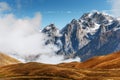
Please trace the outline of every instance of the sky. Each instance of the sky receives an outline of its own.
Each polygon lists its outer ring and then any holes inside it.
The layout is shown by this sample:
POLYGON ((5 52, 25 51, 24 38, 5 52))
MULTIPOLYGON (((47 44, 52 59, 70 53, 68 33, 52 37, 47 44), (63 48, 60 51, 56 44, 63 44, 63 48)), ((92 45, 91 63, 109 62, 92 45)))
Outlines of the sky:
MULTIPOLYGON (((107 12, 107 13, 112 15, 116 17, 120 17, 120 9, 119 4, 120 6, 120 0, 0 0, 0 51, 18 59, 19 59, 24 62, 27 58, 27 61, 31 61, 31 59, 32 59, 38 62, 49 63, 60 63, 64 61, 64 56, 59 56, 54 52, 57 52, 60 48, 53 44, 45 45, 46 42, 49 37, 40 32, 40 28, 43 28, 48 25, 52 23, 53 23, 60 29, 62 29, 67 23, 71 22, 72 19, 78 19, 85 13, 93 11, 107 12), (40 55, 37 59, 36 58, 37 55, 40 55)), ((71 61, 80 61, 80 58, 75 58, 74 60, 72 59, 71 59, 66 62, 71 61)))
POLYGON ((76 18, 74 19, 79 19, 82 15, 83 14, 87 12, 95 11, 96 10, 102 12, 106 12, 112 14, 110 13, 117 15, 119 15, 120 9, 118 9, 120 2, 120 0, 0 0, 0 13, 8 14, 12 13, 12 14, 16 15, 16 17, 20 18, 29 17, 33 17, 35 13, 40 13, 42 17, 41 23, 41 27, 43 28, 48 25, 52 23, 54 23, 57 27, 61 29, 68 23, 73 19, 76 18))

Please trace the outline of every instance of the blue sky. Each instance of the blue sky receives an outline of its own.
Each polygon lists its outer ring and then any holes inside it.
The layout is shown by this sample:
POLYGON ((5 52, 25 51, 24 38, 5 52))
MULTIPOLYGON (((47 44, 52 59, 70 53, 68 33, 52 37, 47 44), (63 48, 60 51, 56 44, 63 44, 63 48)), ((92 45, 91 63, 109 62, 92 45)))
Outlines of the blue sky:
POLYGON ((89 12, 95 10, 102 11, 106 10, 110 10, 111 8, 111 4, 107 2, 109 1, 107 0, 0 0, 0 2, 5 2, 9 4, 12 9, 8 12, 10 13, 14 13, 16 16, 21 18, 25 16, 32 17, 36 12, 40 12, 42 16, 42 27, 44 27, 50 24, 51 23, 53 23, 60 28, 62 28, 73 19, 76 18, 74 19, 78 19, 82 16, 81 15, 87 12, 89 12))

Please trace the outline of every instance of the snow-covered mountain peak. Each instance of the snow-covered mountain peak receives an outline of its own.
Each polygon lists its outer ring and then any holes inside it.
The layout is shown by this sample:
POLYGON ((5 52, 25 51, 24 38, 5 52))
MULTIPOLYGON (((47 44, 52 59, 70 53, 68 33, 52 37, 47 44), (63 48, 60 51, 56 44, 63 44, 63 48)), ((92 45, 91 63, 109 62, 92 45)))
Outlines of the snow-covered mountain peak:
POLYGON ((113 17, 107 14, 99 12, 90 12, 92 13, 87 13, 83 14, 83 15, 80 19, 90 22, 94 22, 98 24, 107 24, 113 21, 115 19, 113 17))
POLYGON ((53 24, 51 24, 47 26, 42 30, 46 32, 49 31, 54 31, 58 30, 56 26, 53 24))
POLYGON ((55 46, 59 47, 61 46, 61 42, 59 38, 63 35, 61 34, 59 29, 53 24, 49 24, 51 25, 46 26, 42 31, 44 34, 48 36, 46 40, 46 44, 45 42, 46 45, 50 44, 57 45, 55 46))
POLYGON ((57 37, 61 36, 61 35, 58 28, 53 24, 51 24, 47 26, 42 30, 42 32, 47 34, 49 36, 53 36, 57 37))

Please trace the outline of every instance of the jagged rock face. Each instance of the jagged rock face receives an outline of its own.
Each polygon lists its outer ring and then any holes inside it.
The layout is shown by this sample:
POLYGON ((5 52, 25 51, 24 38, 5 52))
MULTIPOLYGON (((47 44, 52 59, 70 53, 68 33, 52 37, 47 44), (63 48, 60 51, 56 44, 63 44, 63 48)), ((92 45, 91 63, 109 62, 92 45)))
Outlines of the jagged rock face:
POLYGON ((89 39, 87 39, 87 35, 86 31, 82 28, 81 22, 78 21, 74 19, 74 20, 71 21, 71 23, 67 24, 66 27, 61 30, 61 32, 63 35, 61 38, 61 40, 63 44, 62 50, 61 50, 63 54, 64 51, 65 55, 69 55, 73 54, 79 49, 85 45, 89 42, 89 39))
POLYGON ((41 31, 47 34, 49 36, 55 37, 59 37, 60 35, 59 31, 54 24, 51 24, 47 26, 41 31))
POLYGON ((107 24, 101 23, 99 28, 94 35, 94 39, 92 40, 85 46, 79 50, 77 51, 75 55, 80 56, 82 61, 84 61, 95 56, 105 55, 113 52, 118 51, 120 50, 120 35, 119 37, 120 33, 120 23, 117 19, 111 18, 107 18, 109 22, 107 24))
POLYGON ((120 21, 117 20, 113 18, 108 18, 108 21, 110 21, 106 24, 103 23, 102 25, 102 22, 99 28, 96 32, 95 34, 95 38, 92 40, 85 46, 79 50, 77 52, 75 55, 80 56, 81 60, 84 61, 92 57, 96 56, 105 55, 113 52, 120 51, 120 21))
POLYGON ((96 12, 92 12, 94 13, 85 13, 80 19, 91 22, 96 22, 98 24, 105 24, 103 25, 107 24, 106 25, 110 23, 114 18, 104 13, 96 12))
POLYGON ((60 53, 64 53, 66 55, 71 55, 71 54, 73 55, 80 49, 86 45, 96 37, 94 36, 98 36, 99 34, 97 33, 101 33, 104 32, 108 30, 106 26, 111 25, 113 20, 115 19, 113 18, 112 17, 102 13, 96 12, 92 13, 87 13, 85 14, 78 20, 73 19, 70 23, 65 26, 66 27, 62 29, 61 32, 63 36, 61 38, 61 42, 63 43, 63 47, 62 48, 59 52, 60 53), (98 31, 99 28, 102 28, 101 31, 98 31))
POLYGON ((111 30, 105 33, 102 33, 89 43, 78 51, 76 54, 78 56, 80 56, 81 60, 84 61, 95 56, 105 55, 110 53, 115 52, 120 50, 120 30, 115 31, 111 30))
POLYGON ((46 44, 50 44, 51 43, 56 45, 59 46, 60 50, 56 53, 59 54, 61 54, 67 56, 67 58, 78 56, 84 61, 92 57, 96 56, 103 55, 114 52, 120 50, 120 37, 119 39, 120 31, 120 21, 106 14, 98 12, 95 12, 91 13, 87 13, 83 15, 80 19, 76 20, 74 19, 61 30, 58 30, 53 23, 44 28, 42 32, 46 34, 49 38, 46 42, 46 44))
POLYGON ((48 39, 47 39, 45 44, 47 45, 48 44, 54 44, 60 47, 61 46, 61 42, 60 39, 61 35, 59 29, 58 30, 54 24, 51 24, 47 26, 41 31, 44 33, 48 36, 48 39))

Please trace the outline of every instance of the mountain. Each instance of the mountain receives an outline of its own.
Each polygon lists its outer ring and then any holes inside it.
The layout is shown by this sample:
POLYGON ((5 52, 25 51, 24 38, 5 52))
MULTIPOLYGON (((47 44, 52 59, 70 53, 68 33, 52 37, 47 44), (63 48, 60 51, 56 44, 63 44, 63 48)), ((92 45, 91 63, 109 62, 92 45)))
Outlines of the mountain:
POLYGON ((4 54, 5 53, 0 53, 0 66, 2 66, 12 64, 20 63, 21 62, 9 56, 4 54))
POLYGON ((52 43, 57 44, 57 41, 58 39, 61 35, 59 29, 53 24, 51 24, 47 26, 41 31, 44 33, 50 38, 46 43, 47 44, 52 43))
POLYGON ((87 45, 83 47, 76 52, 76 55, 80 56, 82 61, 84 61, 92 57, 96 56, 105 55, 110 53, 115 52, 120 50, 120 44, 119 46, 120 42, 120 35, 119 37, 120 33, 120 21, 116 20, 118 19, 114 19, 109 21, 113 21, 107 24, 109 25, 107 25, 101 24, 99 28, 95 34, 95 35, 94 39, 90 41, 87 45))
POLYGON ((53 24, 51 24, 47 26, 42 30, 42 34, 43 32, 47 37, 45 44, 48 45, 49 44, 53 44, 58 46, 56 47, 60 47, 60 49, 62 44, 60 40, 61 35, 60 30, 53 24))
POLYGON ((62 29, 61 32, 62 34, 61 41, 63 45, 62 44, 62 49, 58 52, 60 53, 64 53, 64 54, 69 56, 70 55, 74 55, 76 51, 85 45, 89 42, 89 39, 87 38, 87 34, 85 30, 83 29, 81 24, 83 24, 79 21, 74 19, 70 22, 72 23, 70 23, 65 26, 66 27, 62 29))
POLYGON ((30 80, 28 79, 37 80, 109 80, 107 79, 114 80, 119 80, 120 78, 119 73, 120 75, 120 69, 119 71, 120 65, 120 52, 115 52, 117 53, 110 54, 106 56, 103 56, 95 57, 84 62, 79 62, 63 63, 55 65, 47 64, 38 63, 34 62, 24 63, 14 64, 0 67, 0 79, 5 80, 30 80))
MULTIPOLYGON (((77 51, 86 45, 90 42, 96 37, 94 36, 98 36, 98 34, 95 34, 99 31, 98 30, 102 25, 107 26, 111 24, 111 22, 115 19, 110 16, 109 15, 98 12, 94 12, 92 13, 86 13, 78 20, 73 19, 71 22, 72 23, 67 24, 61 31, 61 32, 63 35, 61 39, 61 40, 63 44, 62 52, 68 54, 76 54, 77 51)), ((103 31, 104 33, 104 30, 103 31)))
POLYGON ((47 41, 46 39, 46 44, 54 44, 58 46, 59 48, 59 50, 55 53, 57 54, 64 55, 66 59, 67 58, 72 58, 78 56, 81 58, 81 61, 85 61, 95 56, 105 55, 113 52, 118 51, 120 50, 120 46, 119 45, 120 41, 119 37, 120 33, 120 21, 117 19, 107 14, 99 12, 92 12, 90 13, 86 13, 81 16, 79 20, 74 19, 69 23, 62 29, 61 30, 57 29, 55 25, 53 24, 51 24, 44 28, 42 32, 46 34, 49 37, 47 41))

